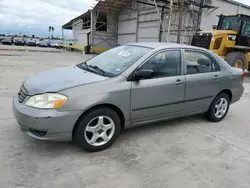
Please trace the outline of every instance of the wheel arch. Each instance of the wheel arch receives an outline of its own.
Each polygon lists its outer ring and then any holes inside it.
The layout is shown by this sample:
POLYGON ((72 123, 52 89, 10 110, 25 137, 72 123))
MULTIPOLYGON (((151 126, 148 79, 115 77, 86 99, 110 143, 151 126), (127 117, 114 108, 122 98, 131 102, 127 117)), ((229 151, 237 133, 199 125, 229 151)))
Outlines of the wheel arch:
POLYGON ((231 90, 229 89, 224 89, 218 93, 215 98, 220 94, 222 93, 226 93, 229 97, 231 103, 233 95, 231 90))
POLYGON ((121 121, 121 128, 123 131, 125 124, 125 117, 121 109, 115 105, 107 103, 102 103, 104 104, 99 104, 92 106, 84 111, 77 120, 74 126, 72 133, 72 138, 74 137, 75 131, 78 123, 83 116, 89 112, 95 109, 105 107, 110 108, 115 111, 118 115, 121 121))

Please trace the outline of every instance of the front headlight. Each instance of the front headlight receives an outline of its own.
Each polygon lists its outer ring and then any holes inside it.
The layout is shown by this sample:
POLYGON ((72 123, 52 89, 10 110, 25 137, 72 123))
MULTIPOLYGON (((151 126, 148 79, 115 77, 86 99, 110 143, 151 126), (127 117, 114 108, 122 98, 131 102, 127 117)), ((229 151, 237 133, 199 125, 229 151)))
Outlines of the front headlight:
POLYGON ((63 95, 54 93, 45 93, 47 94, 36 95, 29 98, 25 104, 26 104, 26 106, 38 108, 43 109, 54 109, 59 108, 63 106, 67 100, 67 97, 63 95))
POLYGON ((230 40, 235 41, 236 39, 236 35, 228 35, 228 40, 230 40))

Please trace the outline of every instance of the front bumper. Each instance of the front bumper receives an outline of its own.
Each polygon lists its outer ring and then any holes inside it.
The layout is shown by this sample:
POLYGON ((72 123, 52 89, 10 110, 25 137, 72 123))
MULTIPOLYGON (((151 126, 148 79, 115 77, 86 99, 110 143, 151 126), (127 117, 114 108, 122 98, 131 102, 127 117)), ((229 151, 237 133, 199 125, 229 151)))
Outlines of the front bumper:
POLYGON ((72 132, 75 124, 78 118, 80 117, 81 113, 80 111, 76 111, 60 112, 54 109, 44 110, 46 109, 39 109, 28 107, 24 103, 19 103, 16 95, 13 99, 13 103, 12 108, 17 121, 19 124, 22 131, 28 135, 34 138, 41 140, 45 140, 66 141, 72 141, 72 132))

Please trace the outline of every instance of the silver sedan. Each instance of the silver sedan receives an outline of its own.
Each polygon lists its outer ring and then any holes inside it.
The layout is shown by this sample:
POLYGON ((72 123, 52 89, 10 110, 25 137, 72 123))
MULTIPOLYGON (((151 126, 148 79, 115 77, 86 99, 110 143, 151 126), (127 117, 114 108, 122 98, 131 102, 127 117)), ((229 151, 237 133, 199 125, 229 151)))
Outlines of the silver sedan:
POLYGON ((244 90, 243 85, 244 74, 242 70, 230 66, 222 59, 208 50, 185 45, 158 43, 133 43, 114 48, 83 63, 74 66, 59 68, 38 74, 26 80, 22 85, 19 92, 13 99, 13 111, 22 131, 34 138, 41 140, 47 140, 74 141, 85 150, 92 151, 100 151, 110 146, 115 141, 122 130, 128 128, 169 119, 198 114, 205 114, 208 120, 215 122, 221 121, 226 116, 230 105, 240 99, 244 90))

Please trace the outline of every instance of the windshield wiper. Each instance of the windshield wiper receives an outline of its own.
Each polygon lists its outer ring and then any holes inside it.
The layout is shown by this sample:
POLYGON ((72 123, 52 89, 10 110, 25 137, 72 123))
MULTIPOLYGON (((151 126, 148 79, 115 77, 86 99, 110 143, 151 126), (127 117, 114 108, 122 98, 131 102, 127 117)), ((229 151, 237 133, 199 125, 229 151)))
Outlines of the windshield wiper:
POLYGON ((114 77, 115 75, 111 73, 105 71, 97 66, 91 65, 89 65, 85 62, 78 65, 78 66, 83 69, 88 70, 86 71, 97 73, 103 75, 101 76, 110 77, 114 77))
POLYGON ((106 74, 106 72, 102 69, 97 66, 89 65, 86 64, 88 67, 93 69, 97 71, 102 75, 105 76, 106 74))
POLYGON ((87 64, 85 63, 80 63, 82 64, 78 64, 77 67, 78 67, 85 70, 90 71, 90 70, 87 64))

